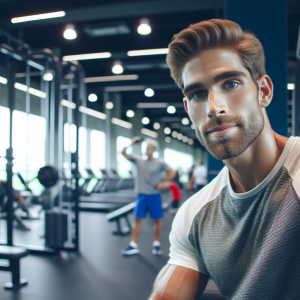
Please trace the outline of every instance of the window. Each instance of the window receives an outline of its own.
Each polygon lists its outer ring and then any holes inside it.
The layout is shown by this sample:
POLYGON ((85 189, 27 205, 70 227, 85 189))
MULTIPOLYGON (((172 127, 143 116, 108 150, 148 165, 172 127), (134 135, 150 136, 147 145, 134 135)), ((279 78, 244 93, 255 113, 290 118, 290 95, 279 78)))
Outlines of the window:
MULTIPOLYGON (((117 142, 116 146, 117 150, 117 171, 120 177, 123 178, 127 178, 130 174, 131 169, 132 171, 132 163, 127 160, 121 153, 124 147, 128 147, 131 143, 131 139, 122 136, 118 136, 117 138, 117 142)), ((131 154, 132 152, 132 147, 129 147, 127 150, 126 154, 131 154)))
MULTIPOLYGON (((165 148, 164 153, 164 159, 167 164, 174 170, 178 170, 180 168, 183 173, 187 174, 193 164, 193 156, 179 151, 174 150, 169 148, 165 148)), ((181 180, 179 181, 186 182, 188 180, 186 176, 182 176, 181 180)))
POLYGON ((65 123, 64 126, 64 152, 68 153, 69 152, 71 151, 72 153, 76 152, 76 125, 73 124, 69 125, 69 123, 65 123))
POLYGON ((87 163, 87 132, 86 128, 82 127, 79 127, 79 164, 79 168, 85 168, 87 163))
MULTIPOLYGON (((10 113, 9 109, 5 107, 0 106, 0 142, 1 140, 0 147, 0 156, 6 156, 6 149, 9 148, 9 131, 10 113)), ((0 179, 2 180, 6 180, 6 159, 0 157, 0 179)))
POLYGON ((90 165, 92 169, 96 175, 100 173, 98 169, 104 169, 105 167, 105 133, 101 131, 95 130, 91 130, 90 133, 90 146, 91 144, 90 151, 90 165))

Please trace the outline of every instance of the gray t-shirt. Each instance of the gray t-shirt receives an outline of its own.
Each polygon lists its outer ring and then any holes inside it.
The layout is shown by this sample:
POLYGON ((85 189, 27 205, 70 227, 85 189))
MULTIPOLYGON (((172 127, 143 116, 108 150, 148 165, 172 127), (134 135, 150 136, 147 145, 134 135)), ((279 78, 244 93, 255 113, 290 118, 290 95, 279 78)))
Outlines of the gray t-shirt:
POLYGON ((235 193, 231 186, 227 166, 222 170, 216 178, 182 205, 175 217, 170 236, 171 247, 169 264, 185 267, 209 275, 214 281, 220 291, 227 299, 242 300, 272 300, 276 299, 285 300, 300 299, 300 138, 290 137, 278 161, 268 176, 255 188, 245 193, 235 193))
POLYGON ((160 159, 145 160, 140 157, 130 155, 129 160, 137 165, 137 175, 135 185, 135 189, 138 194, 144 194, 149 195, 161 193, 156 189, 156 185, 162 180, 161 175, 162 171, 166 171, 171 168, 162 160, 160 159))

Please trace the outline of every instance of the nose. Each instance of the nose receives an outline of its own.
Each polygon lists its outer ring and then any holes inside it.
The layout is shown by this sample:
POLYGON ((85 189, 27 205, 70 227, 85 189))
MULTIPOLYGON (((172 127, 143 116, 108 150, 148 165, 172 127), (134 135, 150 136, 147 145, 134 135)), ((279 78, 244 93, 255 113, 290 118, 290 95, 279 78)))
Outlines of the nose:
POLYGON ((217 117, 225 115, 228 111, 227 107, 224 100, 221 95, 220 95, 215 91, 210 91, 208 95, 209 108, 208 109, 207 114, 209 118, 217 117))

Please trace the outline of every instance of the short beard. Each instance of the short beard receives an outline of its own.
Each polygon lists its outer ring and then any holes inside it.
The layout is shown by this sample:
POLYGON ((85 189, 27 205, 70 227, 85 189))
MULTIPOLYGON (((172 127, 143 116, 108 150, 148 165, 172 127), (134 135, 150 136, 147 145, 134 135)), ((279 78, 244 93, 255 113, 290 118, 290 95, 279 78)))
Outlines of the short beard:
POLYGON ((227 116, 221 117, 213 117, 208 123, 203 125, 200 132, 199 128, 196 128, 196 134, 199 141, 207 150, 212 156, 219 160, 224 160, 233 158, 238 156, 245 152, 248 147, 257 139, 263 130, 265 123, 264 116, 259 106, 251 111, 249 116, 247 120, 240 117, 227 116), (209 129, 226 124, 232 124, 232 123, 236 124, 239 132, 233 135, 229 133, 224 136, 218 137, 213 140, 210 138, 209 129))

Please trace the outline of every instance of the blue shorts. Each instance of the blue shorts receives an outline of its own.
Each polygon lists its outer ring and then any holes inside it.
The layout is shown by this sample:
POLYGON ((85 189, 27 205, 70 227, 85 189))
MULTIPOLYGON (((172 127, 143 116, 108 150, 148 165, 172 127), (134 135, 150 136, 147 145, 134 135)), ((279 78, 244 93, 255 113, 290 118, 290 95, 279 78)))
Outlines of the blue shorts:
POLYGON ((134 216, 137 218, 145 218, 148 210, 149 210, 151 218, 154 219, 161 219, 163 216, 161 196, 160 194, 153 194, 151 195, 139 194, 137 198, 136 199, 136 206, 134 210, 134 216))

